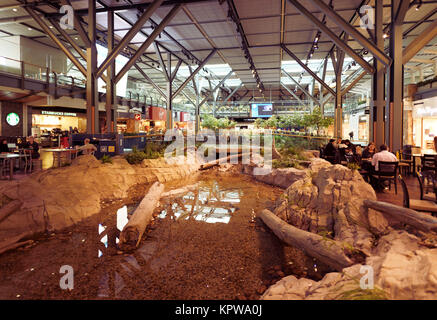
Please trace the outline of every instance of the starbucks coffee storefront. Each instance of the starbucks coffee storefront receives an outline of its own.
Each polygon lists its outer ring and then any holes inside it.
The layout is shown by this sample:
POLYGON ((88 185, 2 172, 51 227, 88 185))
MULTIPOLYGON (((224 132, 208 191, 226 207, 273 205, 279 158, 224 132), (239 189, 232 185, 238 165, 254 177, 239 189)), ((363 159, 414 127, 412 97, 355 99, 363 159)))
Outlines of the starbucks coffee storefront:
POLYGON ((55 129, 62 131, 69 131, 77 128, 79 132, 86 132, 86 110, 67 108, 55 107, 57 108, 46 108, 32 107, 32 129, 33 133, 38 135, 44 132, 49 132, 55 129))

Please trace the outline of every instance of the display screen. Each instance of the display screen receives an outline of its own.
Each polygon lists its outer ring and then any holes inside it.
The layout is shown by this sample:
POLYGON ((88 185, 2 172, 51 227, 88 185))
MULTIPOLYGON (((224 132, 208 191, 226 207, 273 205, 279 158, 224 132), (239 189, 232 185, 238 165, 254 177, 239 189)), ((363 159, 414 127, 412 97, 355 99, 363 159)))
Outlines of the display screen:
POLYGON ((251 109, 251 113, 252 117, 271 117, 273 114, 273 105, 271 104, 252 104, 251 109))

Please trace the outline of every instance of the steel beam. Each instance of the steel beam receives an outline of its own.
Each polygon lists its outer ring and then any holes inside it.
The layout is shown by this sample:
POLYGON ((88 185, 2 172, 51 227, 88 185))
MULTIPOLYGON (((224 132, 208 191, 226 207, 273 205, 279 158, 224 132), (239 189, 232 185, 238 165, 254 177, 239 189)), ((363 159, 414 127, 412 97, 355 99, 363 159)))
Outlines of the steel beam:
POLYGON ((177 65, 176 65, 174 70, 172 72, 170 76, 170 80, 172 80, 173 81, 176 77, 178 71, 182 63, 182 60, 178 59, 177 65))
POLYGON ((386 108, 386 119, 389 119, 386 123, 386 129, 385 134, 386 138, 385 142, 389 145, 390 151, 395 152, 401 149, 403 144, 403 80, 404 76, 403 67, 403 28, 403 24, 400 22, 396 22, 395 17, 399 7, 402 5, 403 0, 392 0, 392 18, 390 44, 389 50, 393 63, 390 68, 388 78, 388 86, 389 90, 386 108))
MULTIPOLYGON (((211 93, 215 94, 217 89, 218 90, 221 87, 228 78, 232 75, 233 71, 231 70, 216 86, 212 89, 202 101, 199 105, 200 108, 207 100, 211 94, 211 93)), ((214 100, 216 100, 216 95, 215 98, 214 100)))
POLYGON ((161 4, 165 0, 155 0, 147 9, 118 44, 114 50, 111 53, 103 62, 100 66, 97 72, 97 76, 100 76, 107 68, 112 61, 115 60, 122 50, 128 46, 130 42, 137 34, 143 27, 147 21, 161 4))
POLYGON ((419 35, 407 46, 403 52, 403 57, 402 62, 404 65, 407 63, 422 49, 435 37, 437 36, 437 20, 432 23, 419 35))
POLYGON ((53 26, 62 36, 74 49, 82 58, 82 59, 86 60, 86 54, 79 46, 70 36, 68 33, 59 26, 58 22, 53 19, 49 19, 53 26))
POLYGON ((366 70, 370 73, 374 73, 374 68, 369 64, 348 45, 342 40, 324 24, 319 20, 302 5, 296 0, 288 0, 292 5, 305 16, 321 31, 327 36, 340 48, 344 51, 352 58, 358 63, 366 70))
POLYGON ((87 118, 87 133, 92 134, 99 133, 99 110, 98 87, 98 77, 96 76, 97 66, 96 28, 96 2, 93 0, 88 0, 88 34, 91 44, 87 49, 87 63, 86 82, 87 118))
POLYGON ((87 75, 87 71, 86 69, 77 59, 58 37, 57 37, 47 25, 32 9, 28 7, 24 7, 24 8, 29 14, 41 27, 44 31, 56 44, 64 53, 73 64, 77 67, 80 72, 86 76, 87 75))
MULTIPOLYGON (((114 103, 116 100, 116 86, 114 82, 115 72, 115 60, 113 60, 109 66, 107 70, 106 96, 106 132, 109 133, 113 132, 117 132, 116 127, 116 120, 115 118, 116 114, 116 110, 114 110, 114 103)), ((107 16, 108 20, 107 43, 108 51, 107 55, 109 56, 114 49, 115 45, 114 30, 114 11, 108 11, 107 16)))
POLYGON ((183 5, 179 4, 174 6, 161 22, 154 30, 131 58, 117 75, 116 78, 116 84, 123 77, 136 62, 143 54, 147 48, 151 45, 156 38, 171 21, 176 15, 183 5))
POLYGON ((332 94, 335 95, 335 91, 331 88, 320 78, 305 64, 292 52, 284 45, 281 45, 281 48, 290 56, 304 69, 315 79, 332 94))
MULTIPOLYGON (((171 80, 170 79, 169 71, 167 71, 167 69, 163 59, 162 55, 158 46, 156 42, 153 43, 153 44, 155 51, 156 56, 157 54, 158 60, 162 69, 162 71, 165 77, 167 82, 171 80)), ((166 54, 169 55, 169 53, 166 54)))
POLYGON ((289 93, 298 101, 303 105, 305 105, 303 101, 291 90, 284 84, 281 81, 281 86, 285 88, 288 93, 289 93))
POLYGON ((162 89, 156 84, 155 83, 140 67, 136 64, 134 64, 134 66, 145 79, 148 83, 149 83, 156 89, 161 96, 165 98, 166 96, 166 95, 162 89))
POLYGON ((224 100, 224 102, 226 102, 240 89, 243 85, 243 83, 242 83, 234 89, 224 100))
MULTIPOLYGON (((87 48, 90 47, 91 43, 86 31, 85 30, 83 27, 79 18, 76 11, 74 13, 74 26, 79 35, 87 48)), ((68 5, 72 7, 70 0, 61 0, 61 4, 64 5, 68 5)))
MULTIPOLYGON (((309 0, 314 4, 329 18, 343 30, 353 38, 372 54, 375 58, 382 62, 385 66, 389 66, 391 64, 391 60, 384 52, 378 48, 366 38, 357 30, 346 21, 338 14, 331 8, 321 0, 309 0)), ((406 3, 410 1, 409 0, 402 2, 406 3)), ((345 48, 341 48, 345 51, 345 48)), ((340 46, 337 44, 339 48, 340 46)))
POLYGON ((346 88, 342 90, 341 95, 343 96, 349 92, 367 73, 366 71, 363 71, 360 75, 353 80, 346 88))
POLYGON ((192 81, 195 76, 206 64, 210 59, 217 51, 217 49, 213 49, 210 53, 201 63, 190 75, 182 84, 174 93, 173 95, 173 99, 181 92, 190 81, 192 81))
POLYGON ((319 100, 314 97, 305 89, 287 72, 283 69, 281 69, 284 74, 291 80, 295 83, 297 87, 298 87, 311 99, 318 105, 320 106, 320 104, 319 100))

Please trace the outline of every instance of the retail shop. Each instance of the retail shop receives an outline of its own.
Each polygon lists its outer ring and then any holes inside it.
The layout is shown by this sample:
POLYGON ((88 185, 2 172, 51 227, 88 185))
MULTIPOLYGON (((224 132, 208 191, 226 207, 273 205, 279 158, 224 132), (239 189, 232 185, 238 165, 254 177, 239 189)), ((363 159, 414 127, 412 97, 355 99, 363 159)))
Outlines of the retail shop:
POLYGON ((188 124, 191 120, 191 116, 190 113, 186 112, 174 112, 174 125, 177 126, 182 129, 186 129, 188 125, 188 124))
POLYGON ((51 131, 54 129, 58 129, 61 131, 68 131, 73 130, 77 128, 79 132, 86 132, 86 111, 81 109, 61 108, 44 108, 32 107, 32 134, 40 134, 40 132, 51 131))
POLYGON ((434 151, 434 137, 437 136, 437 97, 433 97, 425 99, 416 101, 413 102, 412 119, 413 117, 413 127, 412 134, 413 144, 416 146, 420 146, 424 152, 430 152, 434 151))
POLYGON ((151 106, 148 108, 149 112, 150 126, 150 130, 156 133, 156 132, 160 132, 165 131, 166 127, 167 114, 167 110, 163 108, 159 107, 151 106))

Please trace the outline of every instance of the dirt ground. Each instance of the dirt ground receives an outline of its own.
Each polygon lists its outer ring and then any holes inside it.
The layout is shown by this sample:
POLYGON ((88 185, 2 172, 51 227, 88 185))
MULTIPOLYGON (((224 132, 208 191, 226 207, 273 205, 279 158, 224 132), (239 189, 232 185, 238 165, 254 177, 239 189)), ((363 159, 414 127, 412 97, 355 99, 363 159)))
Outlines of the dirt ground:
POLYGON ((320 280, 327 269, 298 249, 284 245, 262 222, 254 218, 255 213, 264 208, 272 209, 284 191, 255 181, 249 177, 232 173, 220 173, 215 169, 186 181, 166 185, 166 190, 177 188, 200 181, 199 189, 188 196, 163 201, 156 211, 157 218, 149 227, 139 248, 131 253, 122 253, 116 248, 117 234, 117 210, 124 205, 128 205, 128 212, 132 212, 150 186, 139 186, 133 189, 129 199, 109 199, 104 202, 104 208, 101 213, 66 230, 37 238, 33 245, 0 255, 0 299, 248 299, 258 299, 267 287, 287 275, 292 275, 320 280), (74 290, 64 290, 60 289, 60 267, 68 264, 74 269, 74 290))

